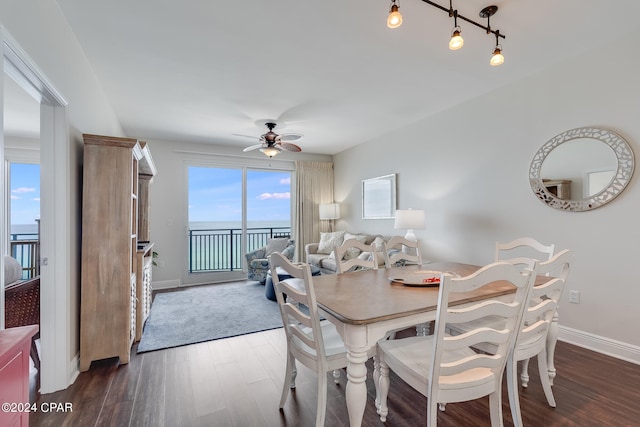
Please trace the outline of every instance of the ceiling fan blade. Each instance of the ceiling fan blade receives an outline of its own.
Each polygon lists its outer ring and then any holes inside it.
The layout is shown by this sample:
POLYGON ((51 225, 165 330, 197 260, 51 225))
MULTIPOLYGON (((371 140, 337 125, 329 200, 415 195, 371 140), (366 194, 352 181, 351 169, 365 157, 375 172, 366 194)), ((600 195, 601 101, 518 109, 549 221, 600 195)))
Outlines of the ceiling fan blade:
POLYGON ((242 150, 245 152, 251 151, 256 149, 261 148, 265 145, 261 143, 260 143, 258 144, 257 144, 247 147, 244 149, 242 150))
POLYGON ((232 136, 234 136, 248 138, 256 140, 260 138, 259 137, 247 135, 239 134, 232 134, 232 136))
POLYGON ((286 133, 280 135, 280 140, 284 142, 291 142, 296 141, 302 138, 303 136, 302 134, 296 133, 286 133))
POLYGON ((284 142, 280 142, 276 144, 276 145, 287 151, 294 152, 300 152, 302 151, 300 147, 298 145, 290 143, 284 142))

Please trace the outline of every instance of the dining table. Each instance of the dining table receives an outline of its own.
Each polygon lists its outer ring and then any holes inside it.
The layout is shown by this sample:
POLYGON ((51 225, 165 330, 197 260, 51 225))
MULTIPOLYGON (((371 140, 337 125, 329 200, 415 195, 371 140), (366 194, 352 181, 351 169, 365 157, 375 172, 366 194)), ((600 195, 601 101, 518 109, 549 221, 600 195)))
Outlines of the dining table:
MULTIPOLYGON (((432 262, 427 264, 377 269, 360 270, 351 272, 313 277, 314 288, 317 304, 326 319, 334 324, 343 341, 348 353, 346 396, 346 402, 350 426, 361 426, 366 405, 367 391, 366 385, 367 369, 366 365, 370 352, 378 341, 388 336, 390 331, 397 331, 434 320, 436 316, 439 289, 437 285, 425 286, 393 280, 409 273, 416 273, 425 271, 446 272, 455 276, 466 276, 478 270, 481 266, 452 262, 432 262)), ((515 290, 509 283, 495 282, 479 290, 467 293, 451 293, 450 305, 460 305, 491 298, 507 298, 515 290)))

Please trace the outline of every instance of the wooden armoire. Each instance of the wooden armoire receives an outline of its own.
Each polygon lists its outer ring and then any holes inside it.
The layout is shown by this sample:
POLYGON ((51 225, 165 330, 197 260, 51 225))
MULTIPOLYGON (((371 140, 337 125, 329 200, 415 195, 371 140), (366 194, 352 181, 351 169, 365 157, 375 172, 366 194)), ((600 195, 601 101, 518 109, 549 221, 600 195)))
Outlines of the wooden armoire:
POLYGON ((81 300, 80 337, 80 371, 89 370, 92 361, 119 356, 120 363, 128 363, 132 345, 138 332, 138 338, 151 303, 151 269, 153 244, 149 240, 149 186, 156 171, 152 158, 146 143, 134 139, 84 134, 84 147, 82 221, 81 300))

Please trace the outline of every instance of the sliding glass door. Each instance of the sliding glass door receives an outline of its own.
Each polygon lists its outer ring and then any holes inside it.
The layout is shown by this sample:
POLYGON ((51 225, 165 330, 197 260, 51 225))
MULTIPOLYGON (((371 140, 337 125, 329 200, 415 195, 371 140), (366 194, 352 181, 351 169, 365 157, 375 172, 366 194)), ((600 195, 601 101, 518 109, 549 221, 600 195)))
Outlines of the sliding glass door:
POLYGON ((228 167, 188 166, 188 259, 187 268, 191 283, 198 282, 236 280, 246 278, 245 254, 266 244, 269 238, 279 236, 289 236, 291 232, 291 172, 228 167))

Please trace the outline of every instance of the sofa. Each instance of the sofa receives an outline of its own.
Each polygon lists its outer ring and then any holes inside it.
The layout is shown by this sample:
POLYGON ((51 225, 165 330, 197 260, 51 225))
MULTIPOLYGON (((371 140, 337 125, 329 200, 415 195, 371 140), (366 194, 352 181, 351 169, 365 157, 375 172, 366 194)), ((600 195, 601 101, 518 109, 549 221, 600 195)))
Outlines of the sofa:
MULTIPOLYGON (((353 233, 345 231, 337 231, 329 233, 321 233, 320 242, 305 244, 305 263, 319 267, 322 274, 335 274, 336 270, 336 262, 334 254, 334 249, 342 244, 345 240, 354 239, 361 241, 367 244, 375 243, 378 250, 375 255, 378 262, 378 266, 384 268, 385 262, 384 255, 382 252, 382 243, 387 241, 392 236, 383 236, 375 234, 353 233)), ((367 253, 361 253, 359 254, 353 254, 350 256, 369 257, 374 255, 367 253)))
POLYGON ((294 241, 288 238, 271 238, 266 245, 248 253, 245 256, 248 268, 248 279, 258 281, 264 286, 269 268, 268 256, 274 252, 280 252, 287 258, 292 261, 295 251, 295 245, 294 241))

